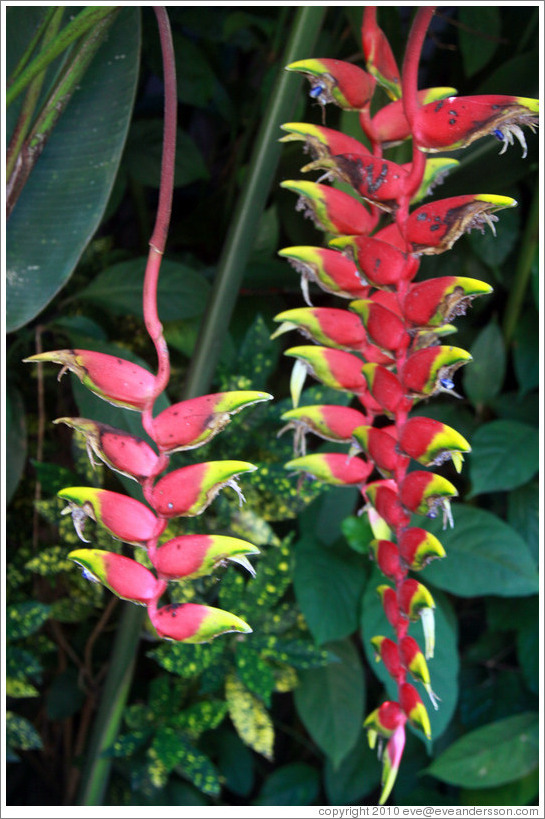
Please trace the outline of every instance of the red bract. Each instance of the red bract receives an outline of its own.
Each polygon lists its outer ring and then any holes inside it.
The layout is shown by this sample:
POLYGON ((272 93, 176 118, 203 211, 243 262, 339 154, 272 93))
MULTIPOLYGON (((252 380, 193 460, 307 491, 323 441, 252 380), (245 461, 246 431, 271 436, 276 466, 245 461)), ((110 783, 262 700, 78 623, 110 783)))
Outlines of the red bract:
MULTIPOLYGON (((372 120, 372 124, 376 135, 384 148, 389 147, 407 139, 412 135, 411 128, 405 114, 402 100, 397 100, 385 106, 376 113, 372 120)), ((421 104, 442 99, 454 93, 454 88, 436 88, 424 89, 418 92, 418 100, 421 104)))
POLYGON ((341 253, 332 249, 307 246, 291 247, 279 251, 279 255, 288 259, 292 265, 301 275, 301 285, 306 303, 311 305, 308 289, 308 281, 313 282, 326 292, 345 298, 351 298, 366 297, 369 293, 369 287, 359 276, 355 264, 341 253))
POLYGON ((437 151, 464 148, 483 136, 492 135, 503 143, 502 154, 515 136, 523 147, 523 158, 527 153, 527 146, 521 126, 528 126, 533 132, 538 123, 538 100, 501 95, 481 95, 483 96, 451 97, 424 105, 419 109, 413 125, 412 135, 421 149, 437 151))
POLYGON ((305 75, 311 83, 310 96, 322 105, 333 102, 344 110, 360 110, 369 104, 375 87, 376 81, 372 76, 355 65, 339 60, 326 58, 302 60, 292 63, 285 68, 291 71, 296 71, 305 75))
POLYGON ((348 153, 337 155, 328 159, 318 159, 306 166, 302 170, 324 169, 330 172, 336 178, 347 183, 366 201, 388 212, 394 212, 399 207, 399 199, 407 196, 409 174, 399 165, 394 162, 372 156, 366 157, 356 154, 348 153))
POLYGON ((316 478, 325 483, 338 486, 363 485, 372 471, 372 465, 360 458, 342 453, 314 453, 290 461, 285 464, 286 469, 302 472, 312 478, 316 478))
POLYGON ((334 129, 308 123, 286 123, 280 127, 287 131, 287 135, 281 138, 280 142, 305 141, 305 149, 309 151, 314 159, 346 153, 361 154, 367 157, 370 153, 365 145, 354 138, 334 129))
POLYGON ((411 285, 403 301, 403 313, 405 320, 416 327, 425 328, 435 328, 449 322, 458 316, 464 315, 468 306, 475 297, 492 293, 492 287, 486 283, 470 278, 455 276, 448 276, 431 279, 411 285))
POLYGON ((417 272, 419 264, 417 260, 408 256, 392 245, 375 237, 357 236, 344 236, 330 240, 330 246, 353 256, 364 281, 377 288, 395 288, 403 281, 410 281, 417 272))
POLYGON ((284 188, 290 190, 299 195, 296 209, 302 211, 304 215, 312 219, 319 229, 337 234, 356 233, 365 234, 373 228, 376 221, 363 204, 350 195, 341 191, 325 185, 304 180, 296 181, 289 180, 280 184, 284 188))
POLYGON ((217 461, 190 465, 173 471, 160 479, 153 488, 151 498, 154 507, 160 517, 169 518, 180 516, 191 516, 199 515, 212 501, 223 487, 230 486, 241 496, 235 478, 245 472, 255 471, 256 467, 252 464, 238 461, 217 461))

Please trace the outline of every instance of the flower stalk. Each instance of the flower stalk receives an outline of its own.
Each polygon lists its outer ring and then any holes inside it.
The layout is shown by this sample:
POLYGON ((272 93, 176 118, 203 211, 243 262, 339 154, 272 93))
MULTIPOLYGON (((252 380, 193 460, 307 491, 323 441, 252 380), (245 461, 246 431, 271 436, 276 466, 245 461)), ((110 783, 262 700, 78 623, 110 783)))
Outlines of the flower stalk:
POLYGON ((496 210, 517 205, 511 197, 474 193, 421 204, 437 173, 440 177, 456 163, 434 165, 430 152, 462 148, 488 134, 508 145, 516 138, 527 152, 522 127, 537 125, 537 101, 504 96, 458 97, 454 89, 418 89, 418 72, 423 44, 436 7, 419 8, 409 35, 401 73, 377 19, 377 8, 370 6, 363 13, 362 40, 367 70, 326 58, 301 60, 287 67, 308 76, 311 97, 322 106, 332 102, 345 110, 359 110, 361 127, 371 151, 324 127, 289 122, 283 141, 302 139, 316 158, 302 171, 325 170, 318 183, 290 181, 282 185, 302 194, 318 228, 329 233, 328 249, 309 247, 280 250, 302 276, 302 288, 308 307, 287 311, 276 317, 283 322, 276 334, 296 329, 317 346, 291 347, 285 354, 296 359, 292 379, 293 409, 282 417, 295 432, 295 457, 285 468, 334 485, 359 486, 374 537, 369 553, 388 581, 377 588, 392 634, 372 637, 377 662, 382 662, 395 683, 398 699, 385 702, 364 720, 371 748, 378 742, 383 764, 381 806, 389 798, 402 757, 407 723, 431 739, 430 719, 416 686, 420 686, 434 709, 440 708, 440 692, 433 691, 434 599, 425 585, 411 576, 432 560, 446 557, 440 541, 418 524, 423 519, 442 516, 443 528, 454 525, 451 504, 459 490, 443 475, 427 470, 450 460, 458 473, 471 446, 457 431, 436 420, 410 414, 418 402, 443 392, 456 396, 454 373, 472 359, 469 353, 443 340, 453 329, 450 322, 463 313, 475 297, 492 292, 489 284, 453 275, 416 282, 421 256, 447 252, 463 233, 488 226, 495 232, 496 210), (359 404, 336 414, 332 406, 297 407, 307 372, 329 387, 351 394, 359 404), (327 293, 349 300, 348 309, 310 307, 309 279, 327 293), (350 447, 347 453, 306 453, 306 433, 350 447), (412 137, 412 161, 403 167, 384 157, 385 150, 412 137), (371 118, 370 105, 375 82, 383 86, 392 101, 371 118), (353 187, 353 207, 326 185, 339 180, 353 187), (423 649, 409 631, 412 623, 422 621, 423 649))

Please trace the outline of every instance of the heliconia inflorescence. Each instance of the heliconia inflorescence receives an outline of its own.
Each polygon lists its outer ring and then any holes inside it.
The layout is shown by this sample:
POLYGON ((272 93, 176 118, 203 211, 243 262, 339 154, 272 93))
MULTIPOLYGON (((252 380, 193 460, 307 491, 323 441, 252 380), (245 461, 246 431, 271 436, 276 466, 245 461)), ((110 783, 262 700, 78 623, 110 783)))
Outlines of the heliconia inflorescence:
POLYGON ((397 683, 397 701, 385 701, 363 722, 372 748, 378 739, 383 766, 381 805, 389 798, 403 753, 407 722, 431 739, 430 719, 416 686, 421 685, 434 709, 440 707, 440 694, 432 690, 434 643, 434 599, 426 586, 409 575, 446 554, 439 540, 417 524, 441 514, 444 528, 453 524, 450 503, 458 491, 450 480, 427 469, 450 460, 458 473, 471 445, 456 430, 439 421, 410 413, 419 402, 444 392, 455 396, 454 373, 472 359, 467 351, 445 342, 454 321, 476 297, 491 293, 490 284, 462 276, 446 276, 416 282, 421 256, 444 253, 466 232, 488 226, 495 234, 496 211, 518 204, 510 197, 484 193, 463 195, 420 203, 457 161, 433 157, 436 152, 463 148, 487 134, 504 143, 500 153, 516 138, 527 154, 523 125, 533 132, 538 120, 538 100, 497 95, 458 97, 454 88, 416 88, 420 53, 435 6, 419 8, 411 30, 401 73, 385 35, 377 25, 377 7, 366 6, 362 19, 362 43, 367 70, 338 60, 310 58, 286 66, 310 80, 310 97, 322 107, 331 102, 348 111, 357 111, 366 144, 326 126, 291 122, 284 125, 282 142, 301 141, 312 159, 301 171, 320 170, 319 182, 287 180, 281 185, 298 195, 297 208, 313 219, 317 227, 327 233, 328 247, 289 247, 279 252, 298 271, 307 307, 286 310, 275 318, 282 323, 275 334, 298 330, 308 341, 285 352, 295 359, 291 383, 294 408, 283 415, 286 428, 295 430, 295 457, 285 468, 329 484, 359 487, 375 538, 368 549, 388 582, 377 588, 393 636, 376 635, 371 640, 377 658, 397 683), (308 373, 325 385, 353 396, 357 406, 298 406, 305 378, 308 373), (347 453, 306 454, 306 434, 348 447, 347 453), (401 166, 384 157, 384 150, 412 137, 412 162, 401 166), (345 307, 312 307, 309 282, 326 293, 349 301, 345 307), (392 100, 376 113, 370 113, 375 85, 381 85, 392 100), (420 619, 424 634, 424 651, 408 632, 411 623, 420 619), (344 182, 343 193, 326 183, 344 182))
POLYGON ((194 449, 207 443, 228 424, 232 416, 247 407, 272 398, 268 393, 256 391, 230 391, 200 396, 173 404, 153 417, 154 404, 168 384, 170 370, 168 351, 157 314, 157 281, 168 228, 173 182, 177 100, 172 41, 166 10, 156 6, 165 72, 165 134, 159 208, 145 274, 143 303, 146 328, 156 348, 158 363, 157 375, 132 362, 112 355, 83 349, 65 349, 33 355, 24 360, 37 363, 53 362, 62 366, 59 378, 67 371, 72 371, 89 390, 111 404, 141 413, 142 426, 152 443, 125 431, 86 418, 66 417, 56 419, 84 435, 91 464, 95 465, 94 456, 115 471, 139 482, 145 503, 118 492, 92 487, 68 487, 57 494, 67 505, 61 514, 70 514, 79 537, 86 543, 85 524, 89 517, 117 540, 146 550, 153 571, 131 557, 93 548, 72 550, 68 556, 82 567, 85 577, 103 584, 118 597, 146 607, 149 618, 159 637, 176 641, 203 642, 229 631, 250 633, 250 626, 234 614, 211 606, 194 603, 158 605, 170 582, 192 579, 209 574, 228 561, 240 564, 254 575, 254 570, 247 556, 258 554, 258 549, 247 541, 225 535, 203 535, 187 534, 160 541, 171 518, 200 516, 224 486, 232 487, 243 502, 236 478, 257 468, 253 464, 236 460, 214 461, 191 464, 168 472, 171 453, 194 449))

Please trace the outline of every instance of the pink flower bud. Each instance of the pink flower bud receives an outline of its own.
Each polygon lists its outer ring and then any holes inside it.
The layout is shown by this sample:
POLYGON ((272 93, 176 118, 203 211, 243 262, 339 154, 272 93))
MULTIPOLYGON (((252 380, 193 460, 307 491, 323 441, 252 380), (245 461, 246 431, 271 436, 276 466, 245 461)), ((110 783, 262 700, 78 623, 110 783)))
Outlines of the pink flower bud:
POLYGON ((493 288, 485 283, 471 278, 455 276, 447 276, 430 279, 411 285, 403 302, 403 315, 408 322, 416 327, 427 328, 434 328, 449 322, 457 316, 464 315, 467 307, 475 297, 491 293, 493 288))
POLYGON ((445 557, 446 553, 442 545, 436 537, 422 528, 416 527, 411 527, 404 530, 399 539, 399 550, 401 557, 411 571, 418 571, 424 568, 431 560, 439 558, 445 557))
POLYGON ((161 412, 153 420, 153 429, 154 439, 161 451, 167 453, 195 448, 207 443, 228 424, 232 416, 249 406, 264 401, 271 400, 272 396, 266 392, 248 391, 231 391, 201 396, 176 403, 161 412))
POLYGON ((247 462, 226 460, 194 464, 174 470, 161 478, 153 487, 151 501, 158 515, 163 518, 182 516, 192 517, 200 514, 212 501, 223 487, 231 486, 243 501, 243 499, 235 479, 239 474, 256 471, 257 467, 247 462))
POLYGON ((313 453, 290 461, 285 464, 285 469, 300 471, 327 484, 340 486, 351 485, 361 485, 365 483, 373 468, 371 464, 357 457, 342 453, 313 453))
POLYGON ((136 546, 144 546, 146 542, 161 534, 165 526, 146 505, 132 498, 116 492, 90 487, 69 487, 58 492, 59 497, 70 502, 62 514, 71 513, 78 535, 83 539, 83 526, 88 517, 97 522, 115 538, 136 546))
POLYGON ((466 351, 461 348, 450 346, 434 346, 419 350, 408 357, 400 372, 400 378, 404 391, 418 398, 425 398, 441 391, 452 391, 454 387, 452 376, 457 369, 472 360, 472 356, 466 351))
POLYGON ((334 238, 329 242, 330 246, 352 256, 365 280, 375 287, 396 287, 403 281, 410 281, 418 271, 419 262, 392 245, 375 237, 359 236, 344 236, 334 238))
POLYGON ((395 428, 379 429, 368 425, 364 425, 354 430, 353 435, 354 440, 374 463, 384 477, 392 477, 400 461, 406 459, 400 459, 397 453, 395 433, 395 428))
POLYGON ((308 281, 313 282, 326 292, 345 298, 365 298, 370 292, 369 286, 361 280, 354 262, 345 257, 341 252, 326 248, 307 246, 300 247, 290 247, 279 251, 279 255, 288 259, 292 265, 302 276, 301 285, 306 303, 311 306, 308 290, 308 281))
POLYGON ((281 183, 281 187, 292 191, 299 195, 296 209, 301 211, 312 220, 318 229, 336 234, 355 233, 366 233, 372 229, 376 221, 362 203, 356 200, 353 196, 331 187, 323 184, 302 180, 295 181, 289 180, 281 183))
POLYGON ((386 522, 390 528, 395 529, 401 526, 407 526, 410 521, 410 517, 400 502, 395 481, 386 479, 377 481, 367 484, 364 490, 365 494, 378 513, 386 522))
POLYGON ((412 339, 405 329, 404 323, 395 313, 371 299, 355 300, 350 303, 350 309, 358 315, 363 323, 370 341, 384 351, 400 352, 407 349, 412 339))
POLYGON ((190 603, 181 604, 173 603, 155 610, 150 607, 149 612, 150 619, 159 636, 169 640, 197 643, 207 642, 215 637, 228 632, 250 633, 252 629, 240 618, 226 611, 208 606, 190 603))
POLYGON ((376 21, 376 9, 372 7, 365 8, 362 28, 362 44, 368 72, 373 75, 393 100, 399 99, 401 95, 401 82, 398 67, 388 40, 376 21))
POLYGON ((333 102, 344 110, 360 110, 369 104, 375 87, 376 81, 372 76, 360 68, 350 63, 335 59, 323 58, 313 58, 298 61, 286 66, 287 70, 300 72, 308 78, 311 84, 310 96, 322 105, 333 102))
POLYGON ((377 587, 377 592, 381 599, 384 611, 389 623, 390 623, 395 630, 401 621, 401 617, 396 593, 394 589, 387 585, 384 584, 377 587))
POLYGON ((148 605, 157 595, 160 589, 160 584, 156 577, 145 567, 133 559, 114 553, 97 549, 79 549, 69 553, 68 558, 80 564, 83 568, 120 598, 142 605, 148 605))
POLYGON ((367 363, 360 369, 372 396, 377 401, 387 414, 394 414, 400 405, 401 402, 405 400, 405 391, 398 377, 383 366, 373 363, 367 363))
POLYGON ((399 443, 400 451, 413 458, 419 463, 425 466, 438 465, 452 458, 458 472, 463 460, 463 454, 471 451, 469 444, 463 436, 452 428, 436 420, 418 416, 407 420, 400 434, 399 443))
MULTIPOLYGON (((411 129, 404 112, 403 101, 399 99, 384 106, 373 116, 372 123, 376 135, 385 148, 398 144, 411 136, 411 129)), ((454 88, 446 87, 422 89, 418 93, 418 100, 421 105, 442 99, 457 92, 454 88)))
POLYGON ((314 377, 326 386, 348 392, 357 393, 365 388, 367 383, 362 373, 362 360, 351 353, 324 347, 312 346, 299 346, 285 350, 285 355, 296 358, 303 362, 314 377))
POLYGON ((30 362, 51 362, 63 365, 58 377, 60 379, 67 370, 73 372, 87 388, 108 402, 129 409, 141 411, 150 404, 154 396, 155 378, 152 373, 140 366, 118 357, 93 351, 75 349, 47 352, 32 356, 23 361, 30 362))
POLYGON ((420 697, 414 687, 407 682, 400 687, 400 704, 410 723, 416 728, 422 731, 425 735, 427 739, 431 739, 431 728, 428 715, 420 697))
POLYGON ((403 570, 401 566, 398 547, 391 541, 382 539, 371 542, 377 564, 384 575, 393 580, 397 580, 403 576, 403 570))
POLYGON ((375 636, 370 640, 375 650, 377 662, 382 660, 390 675, 396 679, 401 679, 404 675, 404 670, 401 663, 398 647, 396 643, 390 639, 383 636, 375 636))
POLYGON ((160 546, 153 555, 152 562, 161 579, 172 580, 183 578, 187 580, 210 574, 216 567, 228 561, 241 562, 246 566, 251 565, 240 558, 249 554, 258 554, 259 550, 249 542, 237 538, 218 535, 195 535, 184 535, 173 538, 160 546))
POLYGON ((401 503, 407 510, 431 517, 435 517, 437 513, 437 506, 442 507, 449 498, 456 497, 458 493, 455 486, 445 478, 435 473, 417 470, 409 473, 401 483, 399 494, 401 503))

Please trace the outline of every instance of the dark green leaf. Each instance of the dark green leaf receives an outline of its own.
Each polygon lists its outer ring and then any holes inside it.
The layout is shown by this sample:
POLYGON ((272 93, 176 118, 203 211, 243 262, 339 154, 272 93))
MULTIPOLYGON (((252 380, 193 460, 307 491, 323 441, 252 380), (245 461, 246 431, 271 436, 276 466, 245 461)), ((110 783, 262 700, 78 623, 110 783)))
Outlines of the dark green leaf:
MULTIPOLYGON (((163 135, 163 123, 160 118, 150 120, 140 120, 132 123, 127 140, 127 144, 123 159, 123 166, 130 175, 142 185, 158 188, 160 183, 163 135)), ((196 181, 208 178, 208 171, 201 153, 194 141, 187 133, 178 128, 176 139, 176 153, 174 187, 182 187, 196 181)))
POLYGON ((523 86, 525 96, 536 98, 539 92, 538 77, 538 68, 539 52, 534 49, 513 57, 503 60, 500 66, 485 79, 479 86, 477 90, 477 94, 496 94, 500 88, 502 93, 517 96, 523 86))
POLYGON ((249 690, 263 700, 266 705, 270 705, 270 698, 275 686, 275 679, 273 671, 269 663, 262 659, 257 651, 256 651, 247 643, 240 643, 237 647, 235 656, 236 660, 237 673, 240 679, 249 690))
POLYGON ((524 396, 539 385, 539 329, 536 312, 527 310, 521 317, 515 331, 513 343, 513 361, 519 387, 520 397, 524 396))
POLYGON ((282 639, 273 634, 269 635, 256 636, 252 643, 256 649, 260 649, 263 656, 275 662, 292 666, 298 669, 312 669, 322 667, 335 660, 326 648, 319 647, 309 640, 300 638, 282 639))
POLYGON ((464 368, 463 383, 465 393, 473 405, 488 403, 500 392, 504 379, 506 362, 505 357, 505 349, 502 334, 496 322, 491 322, 480 332, 470 350, 473 360, 464 368))
POLYGON ((6 744, 11 747, 23 750, 30 750, 42 748, 42 742, 38 733, 32 724, 25 718, 8 710, 6 713, 6 744))
POLYGON ((314 803, 318 794, 319 786, 319 775, 315 769, 304 763, 299 762, 282 766, 276 769, 266 780, 257 798, 253 804, 258 805, 270 805, 277 806, 284 805, 299 806, 310 805, 314 803))
POLYGON ((151 657, 163 668, 167 671, 185 678, 190 678, 199 674, 211 664, 215 662, 223 651, 224 646, 218 641, 207 644, 199 644, 195 645, 182 643, 164 644, 150 651, 147 656, 151 657))
POLYGON ((17 488, 25 466, 27 445, 26 418, 22 397, 18 390, 12 385, 8 383, 6 389, 6 468, 5 472, 6 480, 6 506, 10 501, 17 488))
POLYGON ((75 669, 70 668, 55 677, 49 689, 46 700, 46 709, 48 718, 52 720, 62 720, 75 714, 79 711, 85 699, 85 695, 78 682, 78 674, 75 669))
POLYGON ((508 497, 507 518, 509 524, 524 538, 537 566, 539 558, 539 486, 537 481, 526 484, 509 493, 508 497))
POLYGON ((522 806, 532 804, 534 799, 538 797, 540 785, 539 771, 535 770, 524 777, 513 782, 490 788, 475 789, 465 788, 460 791, 460 804, 470 806, 490 805, 505 806, 522 806))
POLYGON ((362 665, 356 650, 348 639, 341 642, 332 643, 328 646, 340 661, 312 671, 301 672, 299 685, 295 692, 295 701, 298 713, 312 738, 320 748, 331 760, 334 767, 338 766, 354 746, 360 733, 365 705, 365 684, 362 665))
POLYGON ((23 679, 27 676, 35 678, 39 680, 43 669, 42 664, 38 657, 31 652, 9 644, 6 648, 6 675, 16 679, 23 679))
POLYGON ((342 532, 348 543, 351 549, 360 554, 369 556, 370 543, 374 536, 367 516, 355 517, 357 516, 349 516, 344 519, 341 526, 342 532))
POLYGON ((194 702, 182 711, 174 716, 170 723, 172 726, 182 730, 192 739, 197 739, 203 732, 217 728, 222 721, 227 711, 227 707, 225 701, 213 700, 205 700, 207 701, 194 702))
MULTIPOLYGON (((458 697, 458 673, 459 663, 457 645, 457 624, 453 609, 445 595, 434 591, 435 609, 435 632, 436 636, 434 657, 428 660, 432 689, 440 699, 439 708, 436 712, 431 705, 427 694, 419 683, 415 683, 426 707, 430 719, 433 741, 437 740, 449 724, 454 712, 458 697)), ((361 624, 364 648, 370 664, 377 677, 384 683, 389 697, 397 699, 397 688, 393 679, 387 672, 383 663, 375 661, 375 651, 370 641, 373 636, 382 635, 393 638, 393 631, 386 619, 380 599, 376 591, 377 586, 384 583, 384 576, 376 569, 368 584, 363 600, 361 624)), ((409 632, 423 648, 422 625, 418 622, 411 625, 409 632)))
POLYGON ((461 25, 458 31, 459 44, 466 76, 469 77, 476 73, 488 63, 498 47, 501 28, 501 21, 498 8, 492 5, 486 6, 461 6, 458 13, 461 25))
POLYGON ((7 230, 7 330, 11 331, 22 327, 40 313, 70 277, 82 253, 95 232, 103 215, 116 175, 130 120, 139 69, 140 13, 139 8, 126 8, 121 11, 48 141, 9 219, 7 230))
POLYGON ((539 733, 538 714, 530 712, 509 717, 473 731, 455 742, 434 761, 426 772, 435 777, 451 784, 473 788, 492 787, 513 781, 532 772, 538 765, 538 751, 539 733))
POLYGON ((471 497, 485 492, 508 491, 521 486, 529 481, 536 473, 538 469, 539 433, 536 428, 516 421, 496 420, 482 425, 476 432, 471 441, 472 451, 469 456, 471 483, 472 481, 471 497))
POLYGON ((214 735, 214 746, 218 754, 217 764, 221 775, 225 778, 227 788, 237 795, 246 796, 251 792, 254 782, 254 757, 249 749, 234 732, 218 731, 214 735))
POLYGON ((518 630, 517 637, 517 652, 519 661, 525 681, 529 689, 537 695, 539 692, 539 650, 540 646, 539 635, 539 602, 537 596, 533 602, 534 617, 525 619, 518 630))
POLYGON ((326 546, 317 538, 305 536, 295 546, 296 561, 294 583, 297 600, 306 621, 315 639, 319 644, 344 638, 357 630, 359 611, 359 604, 366 577, 366 568, 362 558, 346 547, 341 539, 334 546, 326 546))
MULTIPOLYGON (((96 276, 88 287, 78 293, 78 299, 95 303, 117 314, 124 315, 128 313, 141 317, 143 315, 142 304, 143 286, 146 260, 143 256, 113 265, 96 276)), ((158 310, 160 318, 165 321, 177 321, 201 315, 205 308, 210 288, 208 281, 202 275, 183 264, 164 258, 161 267, 158 289, 158 310)))
POLYGON ((503 419, 515 420, 520 422, 537 426, 539 415, 539 397, 537 392, 530 393, 521 398, 518 392, 506 391, 493 400, 490 405, 496 415, 503 419))
POLYGON ((376 751, 369 748, 367 733, 362 731, 356 744, 338 767, 334 767, 330 759, 326 759, 324 774, 324 784, 330 805, 353 805, 358 803, 372 792, 379 785, 381 773, 381 766, 376 751))
POLYGON ((47 619, 50 613, 50 606, 46 604, 35 601, 26 601, 8 606, 6 612, 6 635, 9 641, 23 638, 35 633, 43 624, 47 619))
POLYGON ((490 512, 470 506, 460 504, 453 507, 454 527, 443 532, 438 521, 426 521, 426 528, 439 538, 447 552, 446 559, 433 562, 424 569, 422 577, 436 586, 462 597, 481 596, 491 594, 510 597, 526 596, 537 592, 538 577, 532 558, 525 543, 516 531, 490 512))

